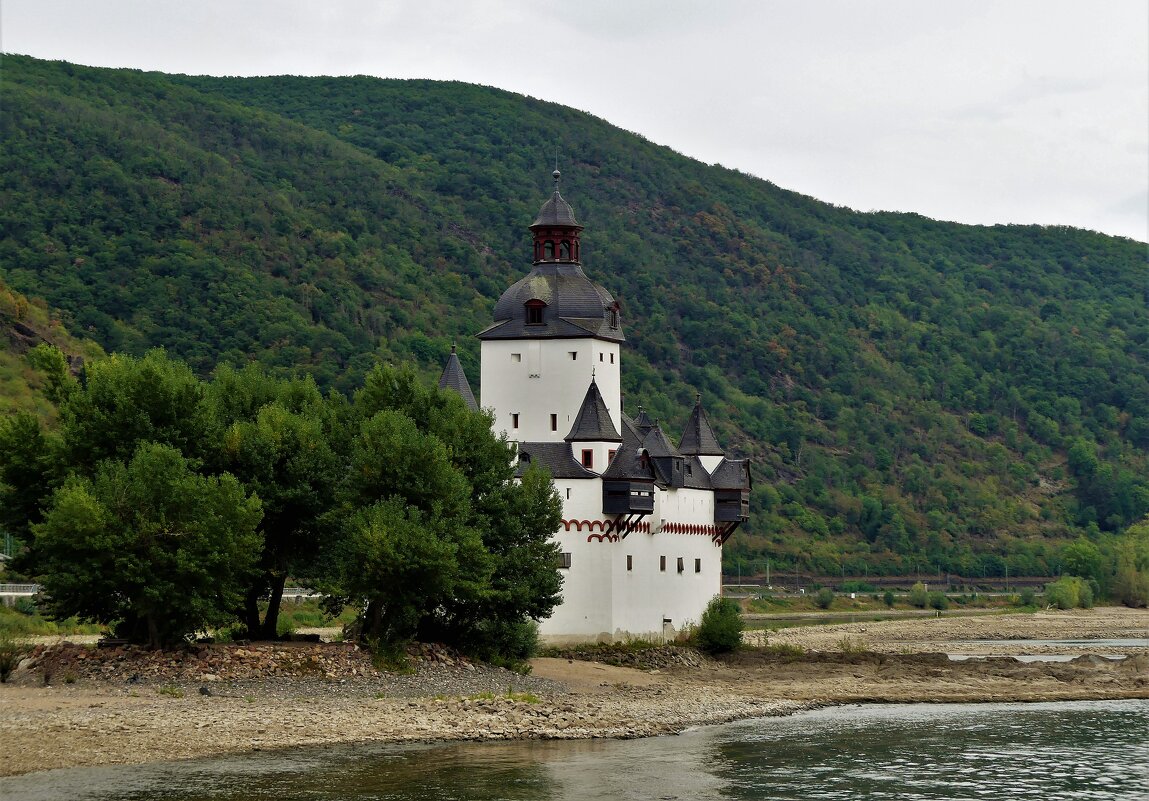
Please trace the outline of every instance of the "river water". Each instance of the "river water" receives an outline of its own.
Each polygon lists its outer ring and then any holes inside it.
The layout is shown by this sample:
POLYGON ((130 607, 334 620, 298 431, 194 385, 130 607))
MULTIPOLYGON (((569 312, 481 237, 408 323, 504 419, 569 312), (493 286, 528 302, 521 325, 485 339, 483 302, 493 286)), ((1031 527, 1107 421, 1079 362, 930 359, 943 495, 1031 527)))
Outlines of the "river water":
POLYGON ((985 799, 1149 799, 1149 700, 1019 704, 864 705, 827 708, 783 718, 760 719, 693 730, 678 736, 626 741, 479 743, 411 746, 351 746, 305 749, 147 766, 62 770, 0 780, 0 798, 24 801, 336 801, 588 801, 592 799, 654 800, 875 799, 970 801, 985 799))

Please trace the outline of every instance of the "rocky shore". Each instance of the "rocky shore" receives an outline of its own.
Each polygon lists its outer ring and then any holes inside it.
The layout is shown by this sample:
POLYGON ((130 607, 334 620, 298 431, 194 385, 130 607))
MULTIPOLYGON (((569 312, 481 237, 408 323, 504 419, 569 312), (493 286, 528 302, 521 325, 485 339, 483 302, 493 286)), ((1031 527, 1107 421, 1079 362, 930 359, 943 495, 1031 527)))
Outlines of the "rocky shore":
MULTIPOLYGON (((43 646, 0 689, 0 738, 6 745, 0 776, 70 766, 138 763, 287 747, 340 743, 543 738, 637 737, 673 733, 692 726, 780 714, 831 703, 874 701, 990 701, 1149 698, 1149 648, 1131 647, 1123 660, 1084 652, 1072 662, 1022 662, 1004 657, 953 662, 942 653, 919 653, 905 643, 933 643, 938 652, 967 635, 935 626, 945 620, 847 624, 855 628, 807 627, 772 633, 769 640, 806 638, 803 654, 796 648, 749 649, 722 661, 679 649, 602 652, 595 662, 564 658, 538 659, 527 676, 459 658, 445 649, 425 646, 412 655, 410 672, 379 670, 365 653, 346 643, 295 643, 200 647, 176 654, 132 649, 100 649, 72 644, 43 646)), ((1149 634, 1149 612, 1095 610, 1068 616, 1074 625, 1115 638, 1149 634)), ((1046 638, 1057 624, 1036 614, 993 617, 995 631, 1046 638)))

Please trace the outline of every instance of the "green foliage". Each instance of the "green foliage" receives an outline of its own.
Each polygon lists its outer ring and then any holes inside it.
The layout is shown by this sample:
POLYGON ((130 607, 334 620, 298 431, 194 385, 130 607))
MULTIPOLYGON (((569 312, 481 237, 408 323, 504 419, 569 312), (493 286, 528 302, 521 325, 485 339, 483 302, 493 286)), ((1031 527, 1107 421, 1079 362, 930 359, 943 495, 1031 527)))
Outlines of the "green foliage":
POLYGON ((937 591, 928 593, 928 604, 930 608, 941 611, 949 608, 949 599, 944 593, 937 591))
POLYGON ((815 594, 814 599, 817 606, 822 609, 829 609, 832 605, 835 599, 835 594, 831 588, 827 587, 823 587, 815 594))
POLYGON ((888 590, 883 593, 882 600, 885 605, 889 608, 893 608, 895 601, 895 597, 893 591, 888 590))
POLYGON ((1047 605, 1063 610, 1077 608, 1091 608, 1093 604, 1093 592, 1088 582, 1079 577, 1071 577, 1067 576, 1045 586, 1045 601, 1047 605))
MULTIPOLYGON (((1060 227, 955 225, 908 214, 860 213, 824 204, 734 171, 703 165, 571 109, 494 89, 451 83, 344 78, 206 78, 94 69, 5 55, 0 160, 2 318, 39 321, 41 297, 71 329, 137 359, 159 345, 204 376, 215 364, 257 362, 276 375, 307 370, 322 389, 356 387, 375 361, 411 362, 425 376, 437 370, 454 339, 473 382, 478 374, 473 333, 488 324, 494 298, 529 266, 523 231, 549 187, 540 143, 560 130, 572 162, 564 171, 564 191, 585 223, 586 270, 624 302, 629 350, 624 391, 661 419, 682 421, 694 392, 702 391, 721 439, 756 462, 752 517, 726 549, 730 558, 773 561, 775 569, 905 575, 921 560, 962 576, 1057 573, 1061 546, 1091 531, 1113 536, 1149 512, 1149 336, 1143 244, 1060 227)), ((0 388, 29 384, 0 361, 0 388)))
POLYGON ((928 605, 929 598, 927 589, 923 582, 916 582, 912 586, 908 595, 908 601, 910 605, 919 608, 924 608, 928 605))
POLYGON ((74 616, 102 623, 118 622, 117 634, 157 647, 173 646, 197 631, 229 622, 255 558, 258 541, 255 529, 260 517, 259 499, 248 497, 233 476, 205 477, 196 474, 181 453, 166 445, 144 442, 126 464, 111 460, 101 463, 93 479, 72 478, 54 493, 44 521, 33 528, 47 608, 56 619, 74 616))
POLYGON ((709 653, 721 653, 733 651, 741 646, 742 639, 743 623, 739 606, 734 600, 718 596, 710 601, 694 633, 694 640, 699 648, 709 653))
POLYGON ((9 631, 0 629, 0 683, 6 683, 8 678, 29 650, 28 646, 23 642, 15 639, 9 631))

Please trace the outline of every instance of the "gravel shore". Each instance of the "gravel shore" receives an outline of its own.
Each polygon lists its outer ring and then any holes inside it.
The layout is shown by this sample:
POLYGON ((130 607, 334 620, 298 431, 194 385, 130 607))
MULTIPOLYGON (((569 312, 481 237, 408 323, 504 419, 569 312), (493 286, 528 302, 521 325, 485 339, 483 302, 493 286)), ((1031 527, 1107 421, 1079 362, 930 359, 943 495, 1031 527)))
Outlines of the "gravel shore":
POLYGON ((800 657, 783 649, 748 650, 721 662, 676 649, 663 649, 637 657, 625 651, 601 659, 635 663, 636 667, 555 658, 534 660, 531 676, 471 663, 440 649, 423 649, 409 674, 376 670, 367 655, 349 645, 296 643, 204 648, 182 655, 55 646, 43 650, 0 689, 0 738, 6 745, 0 776, 71 766, 138 763, 288 747, 340 743, 542 738, 639 737, 677 732, 692 726, 780 714, 831 703, 870 701, 995 701, 1149 697, 1149 648, 1129 647, 1121 660, 1086 653, 1072 663, 1022 663, 1006 657, 953 662, 937 651, 952 653, 955 642, 994 637, 1060 638, 1053 628, 1085 639, 1147 637, 1149 611, 1094 610, 1066 615, 997 615, 974 630, 958 627, 970 620, 917 620, 792 629, 770 634, 770 641, 802 646, 808 652, 800 657))

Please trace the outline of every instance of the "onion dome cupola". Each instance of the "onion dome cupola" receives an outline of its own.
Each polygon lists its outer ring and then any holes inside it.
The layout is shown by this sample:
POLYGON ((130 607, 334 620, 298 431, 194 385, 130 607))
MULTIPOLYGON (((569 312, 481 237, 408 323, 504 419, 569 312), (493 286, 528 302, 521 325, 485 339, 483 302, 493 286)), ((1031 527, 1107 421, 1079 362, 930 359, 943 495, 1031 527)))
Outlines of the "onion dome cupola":
POLYGON ((452 345, 451 352, 438 384, 439 390, 450 390, 459 394, 463 399, 467 407, 472 411, 478 411, 479 408, 456 352, 456 347, 452 345))
POLYGON ((514 284, 501 295, 494 308, 494 323, 478 334, 480 340, 498 339, 593 338, 617 342, 625 341, 620 320, 620 305, 606 289, 586 276, 580 262, 580 233, 584 228, 578 224, 571 206, 562 198, 558 188, 560 173, 555 170, 555 191, 542 207, 530 229, 533 237, 533 266, 529 274, 514 284))
POLYGON ((576 220, 573 209, 561 195, 559 189, 560 171, 556 169, 552 174, 555 182, 555 187, 551 198, 545 202, 535 220, 530 227, 533 237, 533 263, 549 262, 576 263, 580 262, 580 232, 584 229, 576 220))

